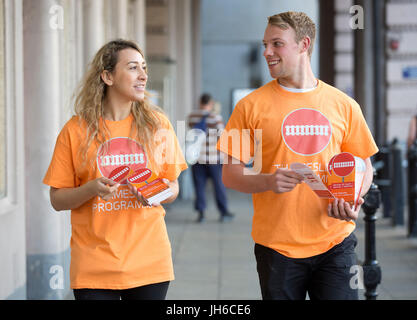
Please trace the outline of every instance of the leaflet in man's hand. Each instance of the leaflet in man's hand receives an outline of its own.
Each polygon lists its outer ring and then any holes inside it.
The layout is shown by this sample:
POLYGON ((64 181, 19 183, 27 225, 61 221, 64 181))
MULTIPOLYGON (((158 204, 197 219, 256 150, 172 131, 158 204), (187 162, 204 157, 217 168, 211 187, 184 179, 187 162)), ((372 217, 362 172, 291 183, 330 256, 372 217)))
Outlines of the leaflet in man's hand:
POLYGON ((321 198, 328 199, 343 198, 345 201, 350 203, 356 209, 364 178, 365 170, 365 163, 361 158, 355 157, 352 154, 344 152, 333 157, 329 162, 327 169, 327 183, 325 183, 313 172, 311 168, 304 164, 300 163, 294 163, 290 165, 290 168, 304 177, 304 180, 315 193, 321 198))
POLYGON ((300 163, 294 163, 290 165, 290 168, 299 174, 304 177, 304 181, 320 198, 331 199, 335 198, 333 194, 329 191, 326 185, 322 182, 321 178, 316 175, 312 170, 312 169, 304 164, 300 163))

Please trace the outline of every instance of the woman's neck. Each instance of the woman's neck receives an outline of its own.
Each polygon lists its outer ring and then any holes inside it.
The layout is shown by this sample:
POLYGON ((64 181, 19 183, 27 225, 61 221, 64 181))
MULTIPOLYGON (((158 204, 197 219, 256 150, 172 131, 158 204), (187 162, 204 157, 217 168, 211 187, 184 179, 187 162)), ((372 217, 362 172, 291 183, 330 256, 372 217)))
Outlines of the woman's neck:
POLYGON ((119 121, 124 119, 128 117, 131 112, 132 106, 132 102, 130 101, 122 101, 114 99, 110 97, 109 97, 105 99, 104 104, 104 116, 103 114, 104 119, 114 121, 119 121))

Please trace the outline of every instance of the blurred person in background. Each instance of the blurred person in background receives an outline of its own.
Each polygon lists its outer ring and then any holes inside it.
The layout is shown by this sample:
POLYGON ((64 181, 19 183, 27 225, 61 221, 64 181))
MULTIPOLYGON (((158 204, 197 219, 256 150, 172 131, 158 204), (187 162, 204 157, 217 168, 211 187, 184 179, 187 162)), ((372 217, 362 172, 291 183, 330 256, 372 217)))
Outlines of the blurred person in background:
POLYGON ((215 102, 209 93, 203 93, 200 98, 200 104, 199 109, 195 110, 188 115, 188 124, 190 129, 198 129, 205 133, 205 138, 202 143, 198 158, 195 164, 191 166, 195 193, 195 200, 194 207, 198 214, 197 222, 202 223, 205 219, 207 206, 206 199, 206 183, 208 179, 212 180, 214 189, 216 204, 220 214, 220 221, 224 222, 232 220, 234 215, 229 212, 226 189, 222 181, 222 164, 220 152, 216 149, 216 145, 220 131, 224 128, 223 120, 220 114, 220 104, 217 103, 217 111, 214 110, 215 102))
POLYGON ((407 139, 407 146, 408 150, 416 141, 417 137, 417 114, 415 114, 411 119, 410 121, 407 139))

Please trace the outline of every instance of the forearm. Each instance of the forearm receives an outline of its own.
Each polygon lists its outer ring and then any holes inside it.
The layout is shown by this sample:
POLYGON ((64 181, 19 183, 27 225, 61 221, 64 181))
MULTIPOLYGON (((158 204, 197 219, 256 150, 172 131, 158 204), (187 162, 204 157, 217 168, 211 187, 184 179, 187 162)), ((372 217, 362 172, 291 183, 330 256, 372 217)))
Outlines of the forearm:
POLYGON ((252 194, 270 191, 268 187, 266 182, 267 178, 265 174, 255 174, 257 175, 252 175, 236 177, 234 180, 226 183, 224 179, 222 180, 227 188, 233 189, 243 193, 248 193, 252 194))
POLYGON ((258 193, 267 191, 271 190, 269 186, 268 181, 269 174, 250 174, 250 170, 238 164, 223 164, 222 178, 224 185, 228 188, 236 190, 243 193, 258 193))
POLYGON ((76 209, 92 198, 96 196, 96 195, 91 188, 89 188, 88 184, 81 185, 83 186, 72 188, 62 188, 58 189, 54 188, 51 188, 50 193, 51 203, 54 209, 57 211, 76 209))

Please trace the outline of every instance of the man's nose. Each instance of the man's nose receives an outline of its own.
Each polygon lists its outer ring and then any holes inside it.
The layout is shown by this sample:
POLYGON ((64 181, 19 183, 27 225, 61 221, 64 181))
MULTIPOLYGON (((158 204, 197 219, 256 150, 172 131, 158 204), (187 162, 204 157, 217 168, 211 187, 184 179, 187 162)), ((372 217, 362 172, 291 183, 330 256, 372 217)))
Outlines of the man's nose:
POLYGON ((264 49, 264 51, 263 55, 266 57, 271 56, 273 54, 270 46, 268 45, 266 45, 264 49))

